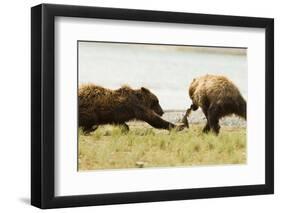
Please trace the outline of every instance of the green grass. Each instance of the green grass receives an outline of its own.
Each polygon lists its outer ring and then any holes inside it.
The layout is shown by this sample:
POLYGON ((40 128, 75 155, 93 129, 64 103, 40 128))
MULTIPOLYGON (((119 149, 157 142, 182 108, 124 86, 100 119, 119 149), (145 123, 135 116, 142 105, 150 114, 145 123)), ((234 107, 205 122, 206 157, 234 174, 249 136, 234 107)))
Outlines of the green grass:
POLYGON ((85 135, 79 130, 79 171, 98 169, 137 168, 156 167, 184 166, 203 165, 234 164, 242 164, 246 163, 246 128, 232 128, 222 127, 218 137, 211 133, 205 134, 201 133, 202 126, 193 125, 189 128, 179 132, 155 129, 141 122, 130 122, 130 131, 126 132, 123 128, 108 125, 104 126, 100 126, 97 130, 89 135, 85 135))

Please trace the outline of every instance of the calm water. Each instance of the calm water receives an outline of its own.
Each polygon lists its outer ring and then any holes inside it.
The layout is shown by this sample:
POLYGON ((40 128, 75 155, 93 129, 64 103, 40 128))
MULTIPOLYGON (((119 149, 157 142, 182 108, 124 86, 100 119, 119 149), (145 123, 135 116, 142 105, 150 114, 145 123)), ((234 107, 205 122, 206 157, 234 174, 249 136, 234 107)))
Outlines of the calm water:
MULTIPOLYGON (((232 127, 246 127, 246 121, 243 119, 233 115, 234 116, 231 116, 225 117, 220 120, 220 125, 232 127)), ((170 122, 175 123, 181 122, 182 119, 185 113, 185 111, 166 111, 162 117, 166 120, 170 122)), ((188 118, 189 125, 190 124, 204 124, 206 123, 206 119, 202 111, 200 109, 196 111, 192 111, 192 112, 188 118)))
MULTIPOLYGON (((227 76, 237 85, 245 99, 247 99, 247 60, 246 49, 218 48, 212 48, 181 46, 147 45, 108 43, 84 42, 79 42, 79 83, 94 83, 108 88, 115 89, 125 84, 134 88, 138 88, 144 86, 150 89, 160 99, 160 104, 164 110, 178 110, 178 113, 173 113, 170 117, 167 113, 163 116, 169 116, 168 120, 175 121, 177 117, 181 117, 181 112, 187 108, 191 102, 188 96, 188 87, 192 80, 198 76, 206 74, 221 74, 227 76)), ((191 123, 202 117, 199 111, 196 115, 190 117, 191 123)))

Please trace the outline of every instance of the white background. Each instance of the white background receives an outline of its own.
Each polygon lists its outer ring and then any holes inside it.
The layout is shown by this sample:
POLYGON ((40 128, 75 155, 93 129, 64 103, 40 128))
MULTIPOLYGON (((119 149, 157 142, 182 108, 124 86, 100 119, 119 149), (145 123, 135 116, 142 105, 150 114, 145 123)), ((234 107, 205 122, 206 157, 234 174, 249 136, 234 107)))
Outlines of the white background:
MULTIPOLYGON (((127 21, 105 21, 59 17, 55 23, 55 55, 56 102, 55 162, 56 171, 55 186, 56 184, 55 195, 59 196, 70 195, 142 191, 189 188, 259 184, 263 184, 265 175, 264 170, 264 117, 265 112, 264 85, 265 32, 261 29, 257 29, 230 27, 203 27, 196 25, 184 25, 134 22, 134 25, 127 21), (146 169, 138 170, 126 169, 111 171, 97 171, 78 173, 77 168, 77 121, 77 63, 76 56, 78 39, 85 40, 133 42, 141 43, 145 42, 171 44, 176 43, 194 45, 226 46, 247 47, 248 72, 248 79, 255 79, 248 81, 247 120, 247 164, 231 166, 207 166, 166 169, 146 169)), ((133 72, 140 72, 136 67, 133 72)), ((165 81, 166 76, 160 80, 165 81)), ((108 75, 109 79, 114 77, 108 75)), ((175 68, 174 72, 179 72, 175 68)))
MULTIPOLYGON (((38 212, 39 210, 28 205, 30 193, 30 7, 42 2, 31 0, 29 1, 3 1, 1 5, 1 63, 1 81, 0 85, 1 97, 1 150, 1 175, 0 188, 1 212, 38 212)), ((275 138, 275 169, 276 173, 275 190, 275 195, 211 199, 140 204, 122 205, 51 210, 53 212, 73 212, 77 211, 82 212, 142 212, 146 211, 165 212, 177 211, 178 212, 243 212, 277 212, 281 205, 281 173, 280 164, 281 160, 280 143, 281 136, 278 130, 281 126, 280 119, 280 110, 276 110, 275 115, 275 129, 276 133, 275 138)), ((90 1, 59 0, 51 3, 76 4, 117 7, 194 12, 234 15, 256 16, 275 17, 275 50, 276 60, 280 55, 281 48, 279 40, 281 29, 280 20, 281 16, 279 2, 269 0, 261 2, 257 2, 241 0, 231 1, 220 0, 206 1, 201 0, 193 1, 181 1, 177 0, 169 1, 146 1, 142 0, 132 1, 116 1, 112 0, 102 1, 90 1)), ((275 79, 276 84, 275 103, 275 108, 280 109, 281 105, 280 92, 281 88, 280 83, 281 77, 280 72, 276 72, 275 79)), ((275 65, 275 70, 280 70, 280 63, 277 59, 275 65)))

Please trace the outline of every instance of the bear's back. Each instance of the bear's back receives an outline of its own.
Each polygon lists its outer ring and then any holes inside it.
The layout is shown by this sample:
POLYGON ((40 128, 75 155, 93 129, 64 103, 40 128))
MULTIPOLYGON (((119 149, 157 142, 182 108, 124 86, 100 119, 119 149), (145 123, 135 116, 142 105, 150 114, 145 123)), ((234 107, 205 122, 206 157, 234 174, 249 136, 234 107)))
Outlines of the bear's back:
POLYGON ((86 84, 81 86, 80 85, 78 97, 79 95, 79 107, 86 107, 91 106, 91 108, 100 109, 108 109, 116 107, 120 104, 126 102, 132 93, 133 91, 131 88, 127 87, 122 87, 116 90, 113 90, 101 87, 94 84, 86 84))
POLYGON ((206 75, 198 78, 194 79, 190 86, 189 91, 190 98, 192 99, 194 103, 201 106, 202 105, 207 101, 207 102, 218 103, 223 103, 236 102, 236 101, 240 102, 242 99, 242 97, 239 90, 232 81, 230 81, 227 77, 218 75, 206 75))

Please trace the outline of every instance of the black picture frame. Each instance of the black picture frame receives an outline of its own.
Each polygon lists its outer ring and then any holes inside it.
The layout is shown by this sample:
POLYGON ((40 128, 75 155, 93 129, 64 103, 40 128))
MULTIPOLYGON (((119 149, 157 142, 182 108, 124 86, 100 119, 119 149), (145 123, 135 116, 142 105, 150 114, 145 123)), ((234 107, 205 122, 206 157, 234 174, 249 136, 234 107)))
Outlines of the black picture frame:
POLYGON ((31 8, 31 204, 43 209, 50 208, 69 207, 114 204, 148 202, 176 200, 204 198, 210 198, 266 194, 270 194, 274 193, 274 20, 270 18, 264 18, 233 16, 215 15, 186 13, 142 10, 120 9, 96 7, 43 4, 31 8), (264 28, 266 33, 265 74, 266 103, 265 110, 266 120, 265 135, 265 184, 257 185, 235 186, 216 187, 212 188, 184 189, 155 191, 121 193, 65 196, 56 197, 54 194, 55 185, 54 154, 55 111, 54 58, 54 18, 59 16, 70 17, 92 18, 154 22, 209 25, 247 27, 256 28, 264 28))

